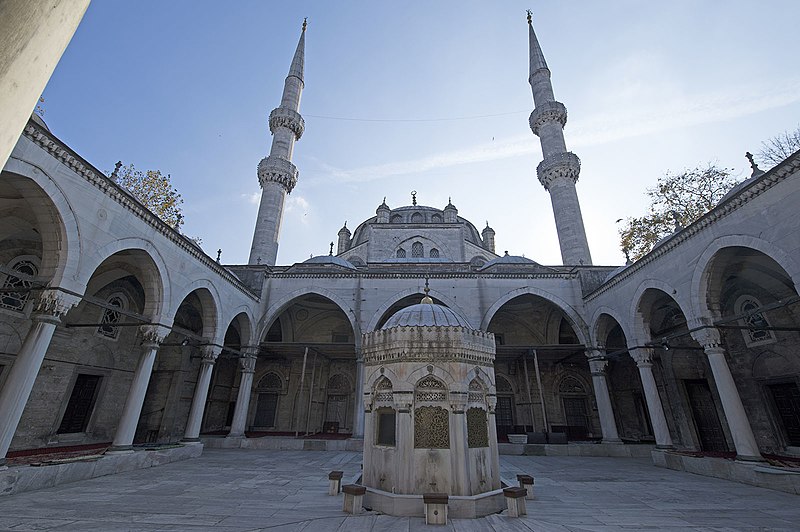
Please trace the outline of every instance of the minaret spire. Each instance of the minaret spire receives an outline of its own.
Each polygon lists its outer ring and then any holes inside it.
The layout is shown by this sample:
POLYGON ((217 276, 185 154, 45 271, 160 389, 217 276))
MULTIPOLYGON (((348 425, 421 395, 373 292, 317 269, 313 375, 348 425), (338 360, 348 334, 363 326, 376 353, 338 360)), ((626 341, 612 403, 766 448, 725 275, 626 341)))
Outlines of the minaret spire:
POLYGON ((277 256, 279 234, 286 194, 291 193, 298 180, 298 170, 292 162, 294 144, 302 136, 304 129, 304 121, 299 112, 300 101, 304 83, 304 55, 307 21, 304 20, 300 38, 285 83, 280 106, 270 112, 269 125, 273 138, 269 156, 261 160, 258 166, 258 176, 262 191, 262 195, 248 264, 260 264, 275 265, 277 256))
POLYGON ((529 80, 532 90, 535 108, 530 117, 530 128, 540 139, 544 160, 537 166, 537 173, 540 183, 550 192, 563 263, 567 265, 591 265, 591 258, 575 186, 580 172, 580 160, 574 153, 567 151, 563 133, 563 128, 567 119, 567 111, 563 104, 555 100, 548 67, 532 25, 532 13, 528 9, 530 71, 529 80))

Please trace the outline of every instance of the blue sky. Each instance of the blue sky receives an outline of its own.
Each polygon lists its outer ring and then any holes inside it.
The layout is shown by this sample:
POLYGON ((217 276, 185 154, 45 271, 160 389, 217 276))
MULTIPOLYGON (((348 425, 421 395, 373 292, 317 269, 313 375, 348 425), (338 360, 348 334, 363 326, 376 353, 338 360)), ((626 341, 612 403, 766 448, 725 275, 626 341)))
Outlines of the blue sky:
POLYGON ((111 169, 117 160, 168 173, 184 198, 185 234, 203 239, 203 248, 213 257, 221 247, 223 263, 246 263, 260 195, 255 166, 269 151, 268 113, 277 106, 304 16, 310 18, 306 44, 306 83, 301 106, 307 129, 294 152, 301 179, 287 201, 277 263, 290 264, 326 252, 345 220, 351 229, 372 215, 385 195, 391 208, 410 204, 410 190, 417 190, 420 204, 443 207, 450 196, 462 215, 481 228, 488 222, 496 230, 497 251, 523 255, 545 264, 561 263, 549 197, 535 177, 541 150, 527 123, 533 104, 528 80, 526 8, 534 9, 534 25, 551 69, 556 98, 568 107, 567 146, 583 160, 578 189, 594 264, 621 264, 615 220, 645 213, 645 191, 664 172, 715 162, 744 177, 750 174, 743 152, 758 150, 762 140, 800 125, 800 76, 796 68, 796 22, 800 17, 800 2, 789 0, 564 1, 550 2, 485 1, 329 2, 94 0, 45 91, 45 119, 54 133, 101 170, 111 169), (331 120, 324 116, 382 121, 331 120))

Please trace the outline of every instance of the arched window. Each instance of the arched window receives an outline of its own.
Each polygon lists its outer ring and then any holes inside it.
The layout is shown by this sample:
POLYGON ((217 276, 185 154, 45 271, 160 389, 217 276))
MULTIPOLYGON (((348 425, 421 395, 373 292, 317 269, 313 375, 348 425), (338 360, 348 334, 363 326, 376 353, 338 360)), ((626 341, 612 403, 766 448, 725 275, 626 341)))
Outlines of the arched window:
POLYGON ((412 258, 420 258, 424 257, 424 251, 423 246, 421 242, 417 241, 412 244, 412 258))
POLYGON ((402 216, 398 214, 394 214, 396 215, 392 215, 390 219, 390 223, 402 223, 402 216))
POLYGON ((277 373, 273 372, 269 372, 260 379, 257 386, 258 390, 281 391, 283 387, 282 378, 277 373))
POLYGON ((775 337, 772 331, 769 330, 770 324, 762 312, 755 312, 762 307, 761 301, 751 296, 747 295, 739 298, 736 302, 734 311, 738 315, 744 315, 740 323, 749 328, 741 330, 747 346, 761 345, 775 341, 775 337))
POLYGON ((406 253, 405 249, 401 248, 399 248, 396 253, 396 258, 406 258, 406 253))
POLYGON ((418 212, 414 212, 412 215, 411 219, 411 223, 423 223, 424 219, 422 215, 418 212))
POLYGON ((101 320, 101 325, 97 328, 97 333, 102 336, 112 339, 117 339, 121 328, 116 325, 120 322, 122 316, 120 311, 126 309, 126 302, 124 297, 120 294, 113 294, 108 298, 106 302, 108 306, 104 308, 101 320))
POLYGON ((442 223, 443 220, 441 215, 437 214, 433 214, 431 217, 431 222, 434 223, 442 223))
POLYGON ((429 257, 432 258, 438 258, 440 257, 439 250, 435 248, 431 248, 429 252, 429 257))
POLYGON ((31 287, 33 283, 33 279, 38 273, 38 267, 31 259, 15 259, 10 265, 10 269, 23 275, 19 277, 13 274, 8 274, 2 286, 3 289, 23 289, 19 292, 7 292, 5 291, 0 294, 0 306, 4 308, 16 311, 22 311, 29 298, 30 291, 26 290, 31 287))
POLYGON ((277 426, 277 417, 279 397, 283 390, 283 380, 280 375, 274 372, 269 372, 260 379, 256 387, 258 391, 255 417, 253 422, 254 426, 264 428, 273 428, 277 426))

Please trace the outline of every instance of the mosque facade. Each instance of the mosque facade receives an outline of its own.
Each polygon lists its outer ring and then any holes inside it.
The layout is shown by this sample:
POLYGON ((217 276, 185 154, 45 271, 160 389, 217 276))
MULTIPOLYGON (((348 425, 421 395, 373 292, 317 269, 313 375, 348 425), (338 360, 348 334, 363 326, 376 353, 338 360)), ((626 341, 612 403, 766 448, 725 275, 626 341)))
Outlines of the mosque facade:
POLYGON ((496 250, 494 229, 477 227, 461 215, 451 199, 445 206, 389 205, 384 200, 360 226, 339 229, 329 254, 290 265, 276 265, 284 200, 302 181, 291 157, 305 127, 299 105, 304 83, 304 24, 279 106, 270 114, 271 152, 257 165, 262 194, 248 265, 222 265, 160 219, 61 140, 36 116, 28 123, 0 178, 0 460, 37 449, 98 445, 123 453, 136 445, 221 438, 234 443, 260 437, 318 435, 381 445, 375 422, 365 432, 365 410, 383 392, 374 386, 387 379, 365 379, 364 336, 379 331, 401 310, 419 303, 427 282, 430 297, 468 329, 493 335, 496 352, 484 393, 498 439, 527 433, 557 440, 655 444, 658 448, 733 453, 742 460, 760 461, 764 453, 800 455, 800 300, 796 288, 800 279, 800 153, 764 173, 757 169, 702 218, 662 240, 643 258, 622 266, 593 266, 577 195, 580 161, 565 143, 566 106, 555 99, 548 66, 529 18, 530 76, 534 105, 529 124, 543 147, 537 177, 552 201, 563 264, 547 265, 496 250))

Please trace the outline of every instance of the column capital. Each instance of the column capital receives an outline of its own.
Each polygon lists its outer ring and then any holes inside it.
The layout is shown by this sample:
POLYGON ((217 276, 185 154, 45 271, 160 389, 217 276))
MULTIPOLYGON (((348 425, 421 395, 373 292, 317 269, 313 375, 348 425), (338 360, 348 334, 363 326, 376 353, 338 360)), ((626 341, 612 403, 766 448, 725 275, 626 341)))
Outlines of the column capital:
POLYGON ((254 355, 248 354, 244 354, 239 358, 240 370, 241 373, 249 373, 251 374, 255 372, 255 368, 257 360, 257 357, 254 355))
POLYGON ((141 335, 141 345, 145 347, 154 348, 158 347, 169 333, 169 330, 166 326, 158 324, 160 325, 143 325, 139 327, 139 332, 141 335))
POLYGON ((213 365, 221 352, 222 348, 216 345, 204 345, 200 346, 201 362, 204 364, 213 365))
POLYGON ((702 346, 706 352, 720 350, 722 350, 721 343, 721 336, 719 330, 710 325, 700 325, 702 328, 690 333, 692 338, 702 346))
POLYGON ((451 409, 454 413, 463 413, 465 409, 466 405, 468 401, 468 392, 464 391, 454 390, 449 390, 449 401, 451 409))
POLYGON ((33 309, 31 313, 31 318, 38 321, 57 323, 64 317, 69 310, 80 302, 80 297, 64 292, 57 288, 43 290, 33 302, 33 309))
POLYGON ((652 348, 638 347, 629 347, 629 353, 636 363, 638 367, 652 367, 653 363, 654 351, 652 348))
POLYGON ((589 363, 590 371, 593 376, 605 376, 608 364, 608 359, 602 357, 596 356, 589 359, 589 363))

